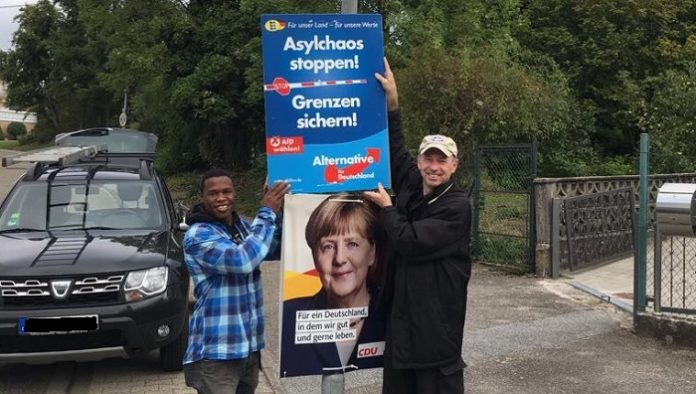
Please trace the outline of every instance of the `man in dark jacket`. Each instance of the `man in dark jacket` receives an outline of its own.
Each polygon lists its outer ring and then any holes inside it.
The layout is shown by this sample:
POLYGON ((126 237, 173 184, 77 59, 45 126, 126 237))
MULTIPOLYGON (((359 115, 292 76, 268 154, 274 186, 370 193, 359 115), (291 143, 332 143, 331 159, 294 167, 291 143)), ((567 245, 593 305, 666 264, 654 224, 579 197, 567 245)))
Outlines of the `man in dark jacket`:
POLYGON ((425 136, 420 146, 416 161, 405 148, 400 119, 396 83, 388 64, 385 59, 385 76, 375 75, 386 91, 389 121, 391 165, 393 189, 396 193, 396 207, 380 183, 378 192, 365 192, 365 196, 381 206, 380 220, 384 227, 389 241, 387 269, 383 292, 382 305, 387 316, 386 345, 384 358, 383 393, 464 393, 463 369, 465 365, 461 357, 461 351, 466 308, 467 288, 471 270, 469 243, 471 209, 467 194, 456 186, 452 177, 458 166, 456 143, 449 137, 438 135, 425 136))

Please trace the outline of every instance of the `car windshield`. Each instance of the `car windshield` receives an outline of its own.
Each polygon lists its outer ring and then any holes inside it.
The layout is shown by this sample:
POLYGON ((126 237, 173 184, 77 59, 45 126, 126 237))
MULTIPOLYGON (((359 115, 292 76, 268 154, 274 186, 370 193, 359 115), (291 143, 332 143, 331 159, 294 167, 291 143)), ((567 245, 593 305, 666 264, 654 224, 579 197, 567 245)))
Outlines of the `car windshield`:
POLYGON ((23 183, 17 186, 8 197, 0 215, 0 231, 64 230, 75 229, 154 229, 162 227, 163 221, 162 203, 156 192, 156 184, 151 181, 118 181, 92 181, 88 183, 45 183, 23 183))

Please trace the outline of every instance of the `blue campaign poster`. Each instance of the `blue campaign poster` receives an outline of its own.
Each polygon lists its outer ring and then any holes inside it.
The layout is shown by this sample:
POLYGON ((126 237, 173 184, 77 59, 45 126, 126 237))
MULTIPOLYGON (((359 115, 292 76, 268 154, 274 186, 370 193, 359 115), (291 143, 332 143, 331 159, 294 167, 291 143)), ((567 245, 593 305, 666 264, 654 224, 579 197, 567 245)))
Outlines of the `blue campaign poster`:
POLYGON ((390 172, 386 107, 383 89, 374 76, 375 72, 384 73, 382 24, 381 15, 363 14, 343 14, 277 15, 261 16, 265 113, 266 146, 269 182, 284 180, 290 182, 293 192, 320 193, 374 189, 379 181, 386 187, 390 187, 390 172))

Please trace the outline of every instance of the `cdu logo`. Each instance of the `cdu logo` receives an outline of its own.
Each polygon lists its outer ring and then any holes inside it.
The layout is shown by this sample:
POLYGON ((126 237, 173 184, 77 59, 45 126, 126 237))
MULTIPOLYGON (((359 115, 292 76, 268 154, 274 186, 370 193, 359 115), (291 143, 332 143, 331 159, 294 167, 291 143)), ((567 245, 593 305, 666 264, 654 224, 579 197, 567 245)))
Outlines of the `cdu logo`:
POLYGON ((273 32, 282 30, 286 27, 286 23, 285 21, 272 19, 267 21, 264 25, 265 29, 270 32, 273 32))
POLYGON ((51 287, 52 293, 54 298, 60 300, 65 299, 67 296, 72 284, 72 280, 56 280, 51 282, 51 287))

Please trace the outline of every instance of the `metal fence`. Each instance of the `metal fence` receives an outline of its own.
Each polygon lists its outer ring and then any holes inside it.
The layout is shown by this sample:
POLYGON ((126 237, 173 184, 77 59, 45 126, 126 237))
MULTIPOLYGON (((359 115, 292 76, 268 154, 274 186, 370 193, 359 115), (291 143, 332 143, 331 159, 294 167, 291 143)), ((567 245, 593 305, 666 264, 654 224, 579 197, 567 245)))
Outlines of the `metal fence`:
POLYGON ((475 150, 473 203, 474 205, 472 255, 478 261, 490 262, 524 271, 534 272, 535 244, 534 207, 532 185, 536 170, 535 146, 531 144, 499 146, 480 146, 475 150))
MULTIPOLYGON (((644 311, 652 305, 653 312, 668 312, 692 315, 696 313, 696 237, 690 237, 667 235, 662 234, 656 220, 655 207, 656 198, 649 192, 647 179, 649 155, 649 137, 644 133, 641 137, 641 177, 642 181, 640 194, 641 204, 641 216, 638 227, 637 244, 637 261, 635 275, 635 309, 638 313, 644 311)), ((696 183, 696 179, 683 178, 675 181, 680 182, 696 183)))
POLYGON ((595 193, 590 195, 566 198, 562 202, 562 208, 564 212, 562 224, 562 237, 567 249, 567 259, 570 270, 572 271, 620 258, 629 256, 633 253, 635 200, 633 188, 622 188, 615 190, 595 193))
POLYGON ((653 218, 650 225, 648 248, 647 291, 648 300, 653 301, 653 308, 655 312, 668 312, 692 314, 696 314, 696 237, 668 236, 661 234, 653 218))

